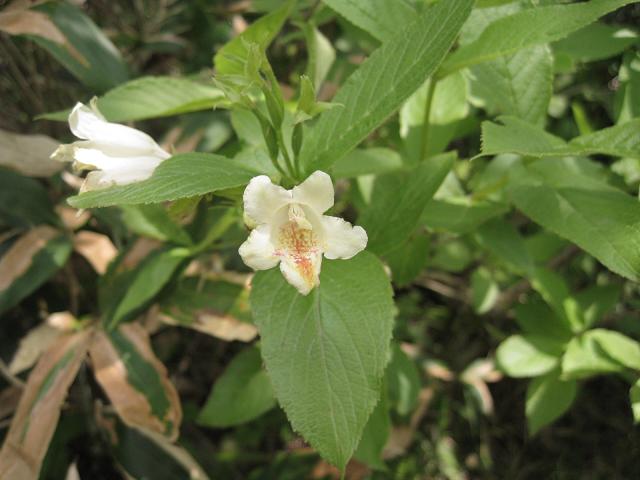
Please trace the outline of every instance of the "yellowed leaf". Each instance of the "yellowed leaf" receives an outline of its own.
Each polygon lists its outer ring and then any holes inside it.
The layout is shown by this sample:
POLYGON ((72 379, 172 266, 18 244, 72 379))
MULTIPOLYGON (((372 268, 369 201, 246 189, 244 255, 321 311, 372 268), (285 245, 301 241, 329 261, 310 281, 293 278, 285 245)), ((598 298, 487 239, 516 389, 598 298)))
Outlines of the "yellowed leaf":
POLYGON ((84 359, 92 336, 91 329, 81 332, 63 336, 43 354, 29 377, 0 454, 0 478, 26 480, 37 479, 45 455, 59 419, 61 407, 84 359))
POLYGON ((65 47, 70 54, 79 62, 88 67, 88 61, 82 56, 78 50, 69 43, 64 35, 45 13, 36 11, 18 8, 14 8, 0 13, 0 30, 12 35, 32 35, 44 38, 50 41, 65 47))
POLYGON ((28 369, 34 365, 40 357, 60 336, 64 335, 64 332, 45 323, 44 323, 32 329, 21 339, 17 350, 9 365, 9 372, 14 375, 22 372, 28 369))
POLYGON ((23 275, 30 267, 33 257, 52 239, 61 233, 50 226, 43 225, 34 228, 28 232, 15 242, 11 247, 0 259, 0 292, 8 288, 13 282, 17 278, 23 275))
POLYGON ((103 331, 98 332, 95 337, 90 349, 90 355, 96 379, 106 393, 123 422, 130 426, 163 434, 173 441, 177 438, 182 417, 181 404, 176 390, 169 380, 166 369, 152 351, 148 335, 140 325, 132 323, 120 325, 118 332, 128 341, 135 352, 157 372, 162 390, 169 404, 161 419, 154 414, 149 400, 142 391, 138 390, 129 377, 127 366, 122 356, 127 355, 129 361, 134 361, 130 352, 120 353, 107 333, 103 331))
POLYGON ((188 324, 177 321, 175 318, 165 314, 160 314, 159 318, 164 322, 170 325, 188 327, 209 335, 219 338, 226 341, 237 341, 249 342, 253 340, 258 334, 257 328, 252 324, 241 321, 229 315, 219 315, 214 312, 205 310, 194 311, 193 322, 188 324))
POLYGON ((74 231, 86 224, 91 217, 91 213, 87 210, 79 210, 63 205, 56 205, 55 211, 67 229, 74 231))
MULTIPOLYGON (((39 177, 49 177, 62 169, 63 163, 50 159, 51 154, 58 147, 59 143, 47 136, 43 135, 23 135, 0 130, 0 165, 16 171, 26 176, 39 177)), ((0 14, 0 25, 2 20, 2 14, 0 14)))
POLYGON ((109 264, 117 255, 117 250, 109 238, 105 235, 89 231, 80 231, 74 237, 73 243, 74 249, 90 263, 96 272, 102 275, 106 272, 109 264))

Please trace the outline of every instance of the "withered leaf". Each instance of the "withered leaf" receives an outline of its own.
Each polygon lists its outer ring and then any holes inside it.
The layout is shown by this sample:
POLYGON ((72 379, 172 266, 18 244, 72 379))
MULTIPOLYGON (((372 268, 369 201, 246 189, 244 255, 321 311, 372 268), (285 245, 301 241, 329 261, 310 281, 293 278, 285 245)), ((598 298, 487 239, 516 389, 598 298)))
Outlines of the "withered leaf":
MULTIPOLYGON (((22 135, 0 130, 0 165, 7 167, 20 173, 27 176, 38 177, 49 177, 62 169, 63 163, 50 159, 50 156, 60 143, 44 135, 22 135)), ((2 23, 2 18, 4 14, 0 14, 0 26, 2 23)))
POLYGON ((109 264, 117 255, 117 250, 110 239, 105 235, 94 232, 84 230, 77 233, 74 237, 73 242, 74 250, 84 257, 92 266, 96 272, 102 275, 106 272, 109 264))

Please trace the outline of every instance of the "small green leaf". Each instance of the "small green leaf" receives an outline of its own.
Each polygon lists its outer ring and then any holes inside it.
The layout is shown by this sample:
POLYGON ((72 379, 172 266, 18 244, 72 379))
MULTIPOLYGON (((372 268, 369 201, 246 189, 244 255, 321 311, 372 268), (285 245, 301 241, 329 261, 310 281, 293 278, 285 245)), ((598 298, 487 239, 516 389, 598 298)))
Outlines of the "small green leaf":
POLYGON ((615 94, 614 115, 617 124, 621 124, 640 116, 640 52, 629 52, 624 58, 618 74, 620 85, 615 94))
POLYGON ((630 400, 634 422, 635 424, 640 423, 640 378, 630 389, 629 396, 630 394, 630 400))
POLYGON ((372 468, 378 470, 387 470, 386 466, 382 458, 382 452, 387 442, 391 429, 391 423, 388 402, 384 391, 381 398, 370 416, 368 421, 364 429, 359 443, 354 455, 355 458, 372 468))
POLYGON ((333 100, 345 108, 334 109, 322 115, 305 136, 305 142, 301 151, 301 162, 308 172, 318 169, 324 170, 355 147, 397 109, 410 95, 414 93, 435 70, 453 42, 462 24, 469 14, 472 0, 451 0, 444 2, 439 2, 422 14, 418 15, 415 21, 403 27, 402 35, 398 35, 374 52, 344 84, 333 100))
POLYGON ((412 413, 417 403, 421 384, 420 373, 414 361, 405 354, 397 343, 393 343, 391 360, 387 368, 386 379, 388 388, 389 402, 399 415, 405 416, 412 413))
POLYGON ((77 208, 92 208, 108 206, 117 204, 128 205, 133 204, 156 203, 201 195, 221 190, 238 187, 247 184, 256 172, 245 167, 240 166, 231 159, 217 155, 201 153, 187 153, 173 156, 160 164, 149 179, 139 182, 86 192, 68 199, 68 203, 77 208))
POLYGON ((418 230, 412 234, 405 242, 397 244, 396 248, 386 253, 385 257, 392 271, 392 279, 395 284, 399 286, 404 286, 409 284, 417 277, 427 264, 430 243, 429 238, 425 233, 418 230))
POLYGON ((432 197, 451 169, 456 156, 454 152, 432 158, 409 170, 385 175, 377 177, 372 195, 372 203, 359 219, 358 223, 364 227, 369 237, 368 248, 378 254, 384 254, 391 251, 406 240, 413 231, 418 223, 426 204, 432 197))
POLYGON ((533 335, 513 335, 501 343, 496 352, 496 358, 497 366, 508 375, 512 377, 534 377, 549 372, 559 364, 560 356, 563 350, 563 344, 555 340, 543 336, 533 335))
POLYGON ((191 239, 186 231, 171 219, 168 212, 162 205, 153 204, 143 205, 130 205, 121 207, 123 211, 122 219, 126 226, 134 233, 163 241, 171 241, 183 245, 188 245, 192 243, 191 239))
POLYGON ((524 239, 512 224, 504 220, 498 219, 494 219, 480 225, 476 232, 476 237, 482 246, 486 248, 493 254, 502 260, 517 273, 524 274, 531 272, 534 267, 534 262, 526 247, 524 239))
POLYGON ((295 2, 291 0, 286 0, 281 7, 255 21, 239 35, 234 38, 226 44, 215 54, 214 61, 216 70, 219 75, 240 75, 244 74, 244 65, 248 58, 251 44, 258 44, 261 50, 265 50, 281 29, 291 12, 295 2))
POLYGON ((573 60, 577 62, 589 62, 601 60, 609 58, 619 54, 628 47, 639 42, 638 33, 630 29, 619 26, 606 24, 601 22, 596 22, 572 33, 567 37, 554 43, 553 48, 554 52, 567 55, 573 60))
POLYGON ((255 274, 250 300, 255 320, 260 332, 263 358, 277 397, 293 426, 325 459, 342 469, 355 450, 368 419, 381 394, 382 379, 389 349, 393 315, 392 291, 387 277, 379 261, 371 253, 363 252, 349 260, 324 260, 320 277, 320 285, 307 296, 302 296, 285 281, 280 271, 275 269, 255 274))
POLYGON ((472 301, 473 310, 478 314, 482 314, 486 313, 492 309, 498 299, 500 292, 498 284, 493 278, 490 272, 486 268, 480 267, 474 271, 471 277, 472 301))
POLYGON ((535 435, 541 428, 557 419, 568 410, 576 397, 577 387, 577 383, 571 380, 567 381, 560 380, 558 376, 558 372, 552 372, 548 374, 534 379, 530 383, 527 390, 526 407, 526 416, 530 435, 535 435))
POLYGON ((301 27, 304 33, 307 45, 308 59, 306 74, 312 81, 314 88, 319 89, 330 70, 335 60, 336 56, 335 50, 329 40, 314 26, 308 23, 303 23, 301 27))
POLYGON ((356 149, 340 159, 332 167, 332 176, 337 179, 346 178, 352 178, 364 175, 379 175, 400 169, 403 165, 402 159, 398 153, 390 149, 378 147, 364 149, 356 149))
POLYGON ((567 342, 572 338, 573 334, 568 323, 560 318, 546 305, 542 301, 535 299, 530 299, 528 303, 520 304, 515 307, 515 314, 517 323, 527 335, 546 336, 560 342, 567 342))
POLYGON ((445 200, 433 199, 428 202, 421 217, 421 222, 428 227, 437 231, 444 231, 462 234, 471 232, 476 230, 487 221, 495 217, 502 215, 508 211, 509 207, 502 203, 487 201, 474 201, 468 197, 450 197, 445 200))
POLYGON ((616 332, 599 329, 587 331, 587 332, 571 340, 562 359, 562 377, 566 379, 578 379, 604 373, 618 373, 623 371, 626 367, 638 369, 640 357, 640 348, 636 342, 616 332))
POLYGON ((584 314, 585 326, 589 327, 601 319, 605 314, 614 309, 620 297, 621 291, 621 287, 616 284, 600 286, 596 285, 589 287, 575 295, 576 300, 584 314))
POLYGON ((453 72, 463 68, 510 54, 527 47, 552 42, 560 39, 572 32, 588 25, 603 15, 635 1, 636 0, 592 0, 588 2, 583 2, 566 5, 552 5, 526 9, 509 16, 501 18, 490 24, 480 35, 476 40, 460 48, 447 58, 440 70, 440 75, 444 77, 453 72))
POLYGON ((542 297, 555 313, 558 318, 572 331, 577 332, 584 328, 584 318, 575 299, 571 297, 569 290, 564 278, 556 272, 543 268, 536 268, 531 276, 531 283, 533 287, 542 297))
POLYGON ((216 381, 207 400, 198 417, 198 423, 205 426, 221 428, 243 424, 258 417, 275 406, 276 402, 270 382, 266 372, 262 369, 262 361, 259 349, 255 347, 248 347, 236 355, 231 361, 223 373, 216 381))

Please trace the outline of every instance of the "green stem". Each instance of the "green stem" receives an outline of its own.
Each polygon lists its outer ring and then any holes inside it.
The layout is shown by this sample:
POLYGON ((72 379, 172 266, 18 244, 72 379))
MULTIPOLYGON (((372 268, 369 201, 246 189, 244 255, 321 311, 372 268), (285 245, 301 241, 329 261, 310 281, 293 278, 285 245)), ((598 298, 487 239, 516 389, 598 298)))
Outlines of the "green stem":
POLYGON ((299 181, 299 173, 294 163, 289 155, 288 151, 285 144, 281 129, 278 129, 276 135, 279 147, 283 154, 284 159, 291 176, 294 180, 299 181))
POLYGON ((429 136, 430 132, 430 114, 437 81, 433 75, 429 82, 425 107, 421 140, 420 157, 420 161, 425 160, 427 156, 429 136))

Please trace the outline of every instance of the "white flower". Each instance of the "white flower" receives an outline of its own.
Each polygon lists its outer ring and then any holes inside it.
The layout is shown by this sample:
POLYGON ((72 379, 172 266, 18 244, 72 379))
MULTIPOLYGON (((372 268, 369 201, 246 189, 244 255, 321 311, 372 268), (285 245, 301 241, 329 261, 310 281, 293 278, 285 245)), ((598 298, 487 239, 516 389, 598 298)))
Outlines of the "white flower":
POLYGON ((319 283, 322 255, 329 259, 349 259, 367 247, 367 234, 362 227, 352 225, 341 218, 323 215, 334 203, 334 189, 329 175, 317 170, 302 183, 291 190, 275 185, 264 175, 254 177, 247 186, 243 195, 245 215, 256 226, 246 241, 240 246, 239 253, 245 264, 256 270, 270 269, 280 263, 280 268, 286 280, 305 296, 319 283))
POLYGON ((150 177, 157 166, 171 155, 160 147, 150 136, 136 129, 123 125, 107 122, 97 108, 94 97, 89 108, 81 103, 76 104, 69 116, 69 125, 73 134, 81 140, 68 145, 61 145, 50 157, 62 161, 74 161, 73 167, 78 170, 96 170, 89 173, 81 189, 83 191, 107 187, 115 184, 122 185, 144 180, 150 177))

